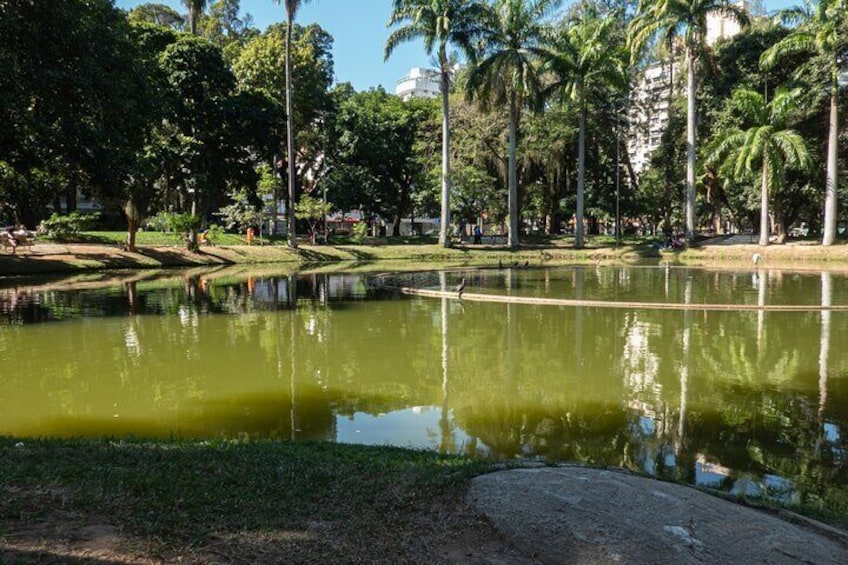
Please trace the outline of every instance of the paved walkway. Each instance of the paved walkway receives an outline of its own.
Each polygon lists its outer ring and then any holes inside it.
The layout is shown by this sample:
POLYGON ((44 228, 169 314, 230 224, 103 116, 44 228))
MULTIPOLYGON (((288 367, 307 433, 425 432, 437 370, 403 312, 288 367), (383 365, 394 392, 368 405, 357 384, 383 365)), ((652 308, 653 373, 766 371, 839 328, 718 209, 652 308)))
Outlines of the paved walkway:
POLYGON ((621 472, 572 467, 546 467, 503 471, 475 478, 468 498, 517 549, 538 563, 598 564, 602 563, 665 564, 711 563, 718 564, 771 563, 848 564, 848 549, 844 532, 824 526, 801 526, 783 520, 771 513, 754 509, 680 485, 648 479, 621 472))

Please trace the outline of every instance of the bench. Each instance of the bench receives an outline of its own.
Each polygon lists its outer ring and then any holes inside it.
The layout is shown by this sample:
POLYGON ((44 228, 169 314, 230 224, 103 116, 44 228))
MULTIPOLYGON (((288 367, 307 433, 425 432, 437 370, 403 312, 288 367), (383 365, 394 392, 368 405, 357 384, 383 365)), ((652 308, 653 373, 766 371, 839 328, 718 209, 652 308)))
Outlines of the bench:
POLYGON ((34 244, 35 237, 31 235, 14 235, 14 242, 6 232, 0 232, 0 242, 6 251, 10 249, 13 254, 16 252, 17 248, 29 247, 31 251, 34 244))

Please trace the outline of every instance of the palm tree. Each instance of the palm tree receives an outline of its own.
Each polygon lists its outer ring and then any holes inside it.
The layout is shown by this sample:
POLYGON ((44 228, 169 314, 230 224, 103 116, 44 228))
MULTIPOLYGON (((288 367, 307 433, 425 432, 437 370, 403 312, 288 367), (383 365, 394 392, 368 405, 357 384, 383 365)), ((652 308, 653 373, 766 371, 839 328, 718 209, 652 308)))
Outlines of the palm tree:
POLYGON ((639 0, 637 15, 631 23, 628 35, 633 60, 638 58, 644 48, 658 35, 666 45, 673 45, 676 38, 682 38, 688 70, 687 77, 687 162, 686 185, 686 240, 691 244, 694 240, 696 222, 695 195, 696 135, 696 61, 710 52, 706 42, 707 16, 716 14, 734 20, 741 25, 747 25, 749 20, 745 10, 731 3, 731 0, 639 0))
POLYGON ((295 153, 292 92, 293 88, 291 82, 291 46, 293 26, 296 15, 301 5, 311 2, 308 0, 273 0, 278 4, 283 3, 286 11, 287 23, 286 28, 285 67, 286 83, 285 88, 286 102, 287 150, 288 196, 287 209, 289 224, 289 238, 288 245, 292 248, 297 248, 296 231, 296 220, 294 209, 296 198, 295 153))
POLYGON ((543 47, 547 31, 546 20, 561 0, 497 0, 480 21, 481 28, 480 35, 483 47, 482 60, 470 68, 466 86, 466 94, 470 99, 477 97, 486 109, 491 105, 507 105, 509 118, 508 181, 509 245, 513 250, 518 248, 519 222, 516 151, 521 111, 524 107, 538 108, 541 104, 542 85, 538 64, 547 57, 548 53, 543 47))
POLYGON ((573 25, 564 25, 551 42, 552 55, 545 66, 555 76, 554 81, 546 90, 546 94, 561 92, 577 103, 579 111, 578 172, 575 241, 575 247, 584 247, 584 201, 585 173, 587 90, 594 83, 603 83, 621 87, 626 85, 627 77, 623 51, 613 39, 617 19, 611 15, 602 19, 597 13, 587 8, 573 25))
POLYGON ((709 157, 712 162, 723 159, 731 175, 738 178, 745 172, 754 173, 757 166, 761 171, 761 227, 759 245, 766 246, 769 242, 768 196, 770 190, 778 190, 784 181, 786 167, 801 168, 809 166, 809 155, 802 137, 797 131, 787 128, 787 118, 797 107, 797 101, 801 93, 800 89, 778 89, 772 101, 767 103, 761 94, 745 88, 735 90, 731 99, 741 115, 751 126, 745 131, 737 130, 724 137, 718 145, 714 154, 709 157))
POLYGON ((796 26, 789 35, 763 53, 760 60, 761 67, 765 69, 771 68, 787 55, 803 52, 816 52, 828 61, 830 78, 829 86, 831 99, 828 140, 823 234, 822 245, 833 245, 836 235, 838 165, 837 158, 839 129, 838 116, 838 75, 841 55, 848 49, 848 3, 844 0, 807 0, 803 6, 780 11, 777 18, 786 23, 796 26))
POLYGON ((416 39, 423 39, 426 52, 431 55, 436 44, 439 67, 442 104, 442 164, 441 187, 441 224, 438 242, 447 248, 450 244, 448 229, 450 222, 450 191, 451 187, 449 97, 451 74, 451 61, 448 55, 447 44, 452 43, 461 49, 470 61, 477 55, 472 42, 476 34, 476 25, 484 15, 485 6, 475 0, 393 0, 393 9, 388 26, 406 23, 392 32, 386 42, 385 53, 386 61, 398 45, 416 39))
POLYGON ((190 33, 193 35, 197 35, 197 24, 200 16, 206 7, 207 1, 205 0, 183 0, 183 4, 189 12, 189 19, 190 33))

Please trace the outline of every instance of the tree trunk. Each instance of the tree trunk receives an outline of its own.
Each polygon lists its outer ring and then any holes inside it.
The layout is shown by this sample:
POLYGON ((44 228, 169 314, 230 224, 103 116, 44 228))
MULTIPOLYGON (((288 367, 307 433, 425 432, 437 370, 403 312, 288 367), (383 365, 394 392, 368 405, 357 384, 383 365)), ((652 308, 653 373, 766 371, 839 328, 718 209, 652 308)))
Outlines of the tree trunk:
POLYGON ((761 191, 760 232, 759 246, 767 246, 769 243, 769 225, 768 202, 768 184, 767 180, 768 174, 768 168, 765 159, 762 168, 761 191))
POLYGON ((586 120, 586 108, 581 89, 580 97, 579 120, 578 155, 578 173, 575 234, 575 248, 581 248, 585 246, 584 235, 584 201, 585 179, 585 142, 586 120))
POLYGON ((124 212, 128 222, 127 236, 126 241, 126 250, 132 252, 136 251, 136 233, 141 220, 141 215, 134 201, 130 197, 124 205, 124 212))
POLYGON ((449 62, 447 56, 445 43, 443 42, 440 48, 441 80, 442 112, 442 167, 441 190, 441 223, 439 235, 439 244, 444 247, 449 247, 451 243, 448 234, 448 228, 450 224, 450 190, 451 186, 450 173, 450 127, 449 104, 449 62))
POLYGON ((781 244, 785 244, 787 235, 786 224, 786 217, 784 213, 779 210, 775 210, 774 215, 774 231, 776 235, 776 243, 781 244))
POLYGON ((296 229, 296 222, 294 211, 296 196, 296 187, 293 112, 291 73, 291 59, 290 55, 291 49, 293 15, 290 11, 287 15, 285 62, 285 69, 286 83, 285 87, 286 103, 287 141, 288 181, 288 195, 287 210, 289 226, 288 243, 290 248, 297 248, 296 229))
POLYGON ((831 89, 831 99, 827 156, 827 171, 824 208, 824 224, 822 245, 828 246, 834 243, 836 236, 837 188, 838 163, 837 159, 838 139, 838 85, 834 74, 831 89))
POLYGON ((517 147, 518 113, 516 95, 512 94, 510 98, 509 107, 509 137, 508 160, 508 202, 509 224, 508 240, 509 246, 513 250, 517 250, 519 245, 519 230, 517 182, 516 157, 517 147))
POLYGON ((695 55, 691 48, 687 48, 688 69, 687 78, 687 159, 686 182, 686 231, 685 236, 688 244, 694 243, 695 231, 696 226, 695 209, 696 196, 695 187, 696 148, 696 106, 695 55))

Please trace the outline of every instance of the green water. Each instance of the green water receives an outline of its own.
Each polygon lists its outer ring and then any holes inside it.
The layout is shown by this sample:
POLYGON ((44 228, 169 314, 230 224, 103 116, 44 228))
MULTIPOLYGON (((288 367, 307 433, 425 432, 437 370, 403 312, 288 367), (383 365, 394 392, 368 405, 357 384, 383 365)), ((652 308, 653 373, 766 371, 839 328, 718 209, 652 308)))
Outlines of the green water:
MULTIPOLYGON (((0 435, 308 439, 421 447, 447 452, 509 458, 520 456, 628 467, 649 474, 841 511, 847 510, 848 312, 815 309, 803 312, 670 311, 501 304, 396 295, 381 288, 381 281, 368 275, 232 276, 175 273, 123 284, 3 281, 0 291, 0 435)), ((427 288, 453 288, 462 276, 467 278, 466 292, 645 302, 836 305, 848 304, 848 281, 843 273, 742 272, 632 267, 567 267, 395 275, 392 281, 427 288)))

